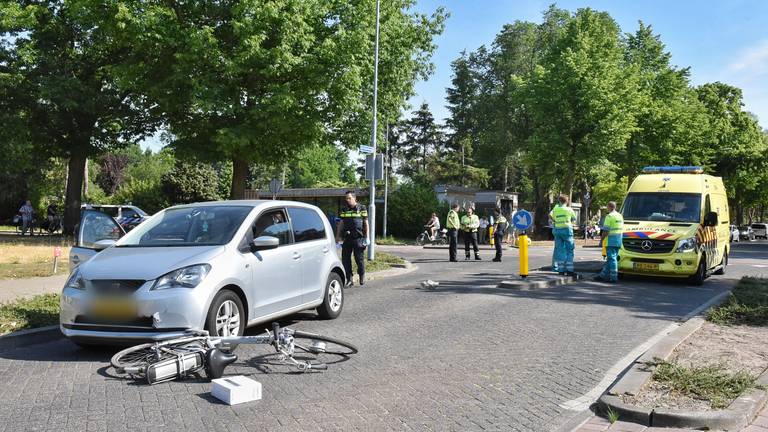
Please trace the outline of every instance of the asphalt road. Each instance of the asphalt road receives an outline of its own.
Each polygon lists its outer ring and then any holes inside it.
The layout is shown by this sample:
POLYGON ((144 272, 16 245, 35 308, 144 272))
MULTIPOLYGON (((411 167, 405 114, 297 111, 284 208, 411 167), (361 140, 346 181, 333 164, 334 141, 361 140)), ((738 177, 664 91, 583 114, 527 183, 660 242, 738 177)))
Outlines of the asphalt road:
MULTIPOLYGON (((348 340, 360 347, 360 353, 320 373, 296 374, 290 368, 275 365, 267 347, 240 347, 239 360, 227 373, 247 375, 263 383, 263 400, 230 408, 210 397, 210 384, 200 379, 147 386, 111 376, 107 362, 113 351, 81 350, 66 340, 0 353, 0 431, 39 430, 63 431, 118 430, 220 430, 224 431, 405 430, 514 430, 537 431, 554 430, 578 414, 561 406, 591 391, 617 361, 649 338, 727 288, 740 276, 767 273, 768 242, 735 244, 726 276, 714 276, 701 287, 663 280, 628 280, 616 285, 588 282, 534 291, 519 291, 497 288, 495 284, 517 273, 516 250, 507 251, 508 258, 502 264, 490 262, 491 251, 482 251, 483 261, 447 263, 447 251, 405 247, 379 247, 403 256, 418 266, 414 272, 349 289, 342 317, 333 321, 319 321, 309 311, 285 320, 281 324, 348 340), (437 290, 416 289, 425 278, 441 282, 437 290)), ((549 264, 551 251, 546 248, 531 248, 532 268, 549 264)), ((600 250, 577 248, 577 259, 596 260, 600 250)))

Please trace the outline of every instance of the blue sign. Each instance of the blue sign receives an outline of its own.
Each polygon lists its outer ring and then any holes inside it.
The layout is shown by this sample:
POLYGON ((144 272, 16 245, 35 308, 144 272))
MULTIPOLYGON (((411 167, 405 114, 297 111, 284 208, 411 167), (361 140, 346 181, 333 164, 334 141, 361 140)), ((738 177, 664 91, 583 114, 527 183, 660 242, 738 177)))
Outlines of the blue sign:
POLYGON ((529 229, 533 222, 533 217, 531 213, 525 210, 519 210, 512 216, 513 222, 513 226, 517 229, 523 231, 529 229))
POLYGON ((363 154, 372 154, 374 153, 374 149, 373 146, 365 145, 360 145, 359 148, 359 152, 363 154))

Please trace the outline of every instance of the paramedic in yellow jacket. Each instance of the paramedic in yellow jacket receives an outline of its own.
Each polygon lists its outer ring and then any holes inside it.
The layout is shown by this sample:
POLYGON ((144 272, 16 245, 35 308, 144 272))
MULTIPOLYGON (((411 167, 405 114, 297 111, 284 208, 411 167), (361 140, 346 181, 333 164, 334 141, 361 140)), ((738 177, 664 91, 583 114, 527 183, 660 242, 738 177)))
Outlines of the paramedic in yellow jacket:
POLYGON ((558 198, 558 203, 552 210, 549 215, 553 227, 554 243, 555 241, 553 256, 553 270, 561 274, 574 275, 574 243, 573 224, 576 220, 575 212, 567 205, 568 201, 568 197, 561 194, 558 198))
POLYGON ((464 236, 465 252, 465 260, 470 260, 470 243, 473 247, 475 260, 481 260, 479 254, 479 250, 477 242, 477 233, 479 226, 479 220, 478 216, 474 214, 474 209, 471 207, 467 207, 467 213, 461 219, 461 227, 464 236))

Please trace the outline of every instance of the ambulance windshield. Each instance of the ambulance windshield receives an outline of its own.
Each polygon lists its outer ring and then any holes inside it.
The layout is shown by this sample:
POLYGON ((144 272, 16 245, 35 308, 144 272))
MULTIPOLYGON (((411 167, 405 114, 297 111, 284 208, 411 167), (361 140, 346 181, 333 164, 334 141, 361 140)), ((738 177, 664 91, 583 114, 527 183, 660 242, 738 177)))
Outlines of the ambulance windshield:
POLYGON ((671 193, 629 193, 623 204, 622 213, 625 220, 646 221, 681 222, 700 223, 701 196, 697 194, 671 193))

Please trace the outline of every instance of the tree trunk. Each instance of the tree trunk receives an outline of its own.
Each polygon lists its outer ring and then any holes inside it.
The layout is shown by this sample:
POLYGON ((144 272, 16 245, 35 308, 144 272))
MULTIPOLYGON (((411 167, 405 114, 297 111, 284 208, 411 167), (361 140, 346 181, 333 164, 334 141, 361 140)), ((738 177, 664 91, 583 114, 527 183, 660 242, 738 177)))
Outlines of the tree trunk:
POLYGON ((66 190, 63 229, 64 235, 73 235, 75 232, 75 226, 79 223, 80 213, 80 209, 82 202, 82 193, 87 157, 81 154, 73 154, 68 161, 68 172, 66 190))
POLYGON ((245 160, 237 158, 233 158, 233 168, 231 190, 230 199, 236 200, 245 198, 245 192, 246 180, 248 172, 248 164, 245 160))

